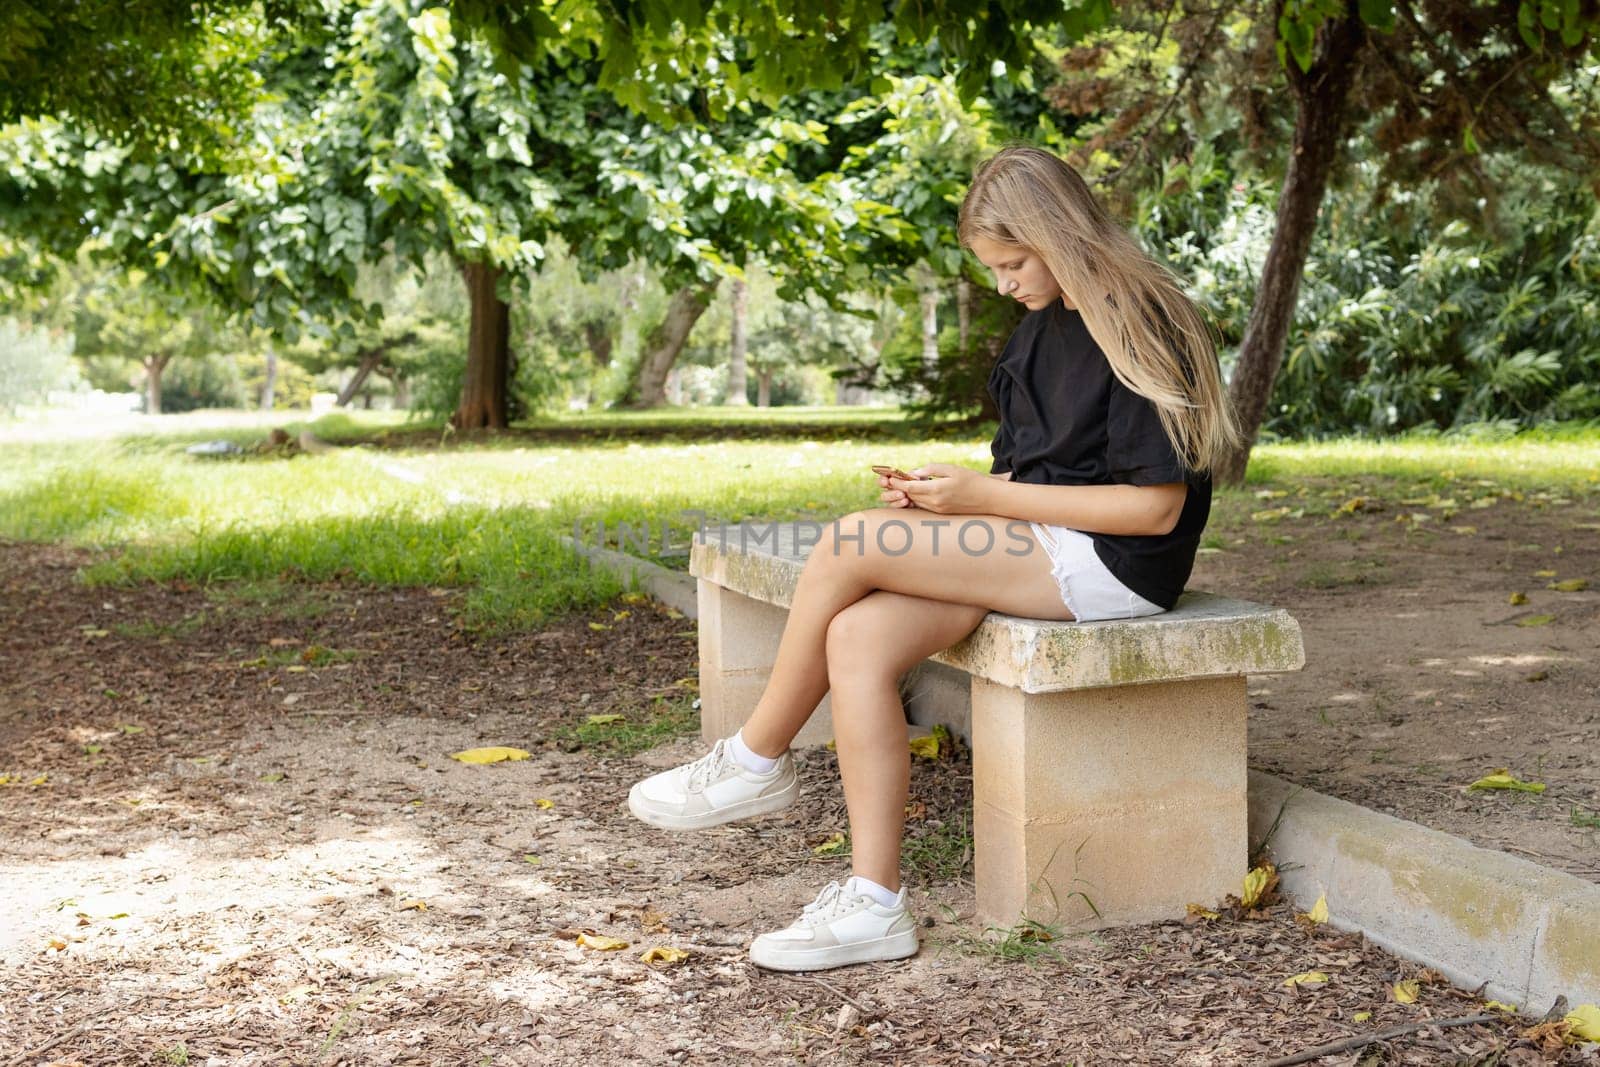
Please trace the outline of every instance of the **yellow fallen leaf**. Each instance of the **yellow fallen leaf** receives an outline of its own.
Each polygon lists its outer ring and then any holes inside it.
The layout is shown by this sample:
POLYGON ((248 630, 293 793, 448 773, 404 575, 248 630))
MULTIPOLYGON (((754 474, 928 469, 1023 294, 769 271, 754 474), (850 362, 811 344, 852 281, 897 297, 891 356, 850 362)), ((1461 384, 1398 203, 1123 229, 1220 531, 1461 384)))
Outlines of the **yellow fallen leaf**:
POLYGON ((1550 614, 1537 614, 1518 620, 1516 624, 1520 627, 1537 627, 1546 625, 1553 621, 1554 616, 1550 614))
POLYGON ((666 612, 668 619, 681 619, 685 617, 683 614, 675 609, 670 609, 666 612))
POLYGON ((1451 527, 1458 535, 1471 536, 1476 534, 1477 530, 1476 526, 1470 525, 1457 525, 1451 527))
POLYGON ((588 625, 591 630, 598 631, 603 631, 611 629, 609 625, 596 622, 589 622, 588 625))
POLYGON ((1315 924, 1325 924, 1328 919, 1328 908, 1325 893, 1323 893, 1308 912, 1304 913, 1299 917, 1315 924))
POLYGON ((1277 881, 1275 869, 1272 864, 1265 864, 1250 871, 1244 879, 1241 903, 1246 910, 1256 907, 1263 899, 1267 892, 1277 881))
POLYGON ((1365 1022, 1370 1020, 1372 1016, 1372 1011, 1362 1011, 1354 1014, 1352 1018, 1356 1022, 1365 1022))
POLYGON ((1508 603, 1512 606, 1521 606, 1528 603, 1528 599, 1525 593, 1518 591, 1513 591, 1508 598, 1508 603))
POLYGON ((1555 570, 1544 569, 1533 572, 1535 577, 1548 578, 1552 578, 1556 577, 1557 573, 1555 570))
POLYGON ((419 899, 400 902, 399 910, 413 910, 421 912, 427 910, 427 905, 425 901, 419 899))
POLYGON ((542 810, 547 810, 552 809, 555 805, 554 801, 544 798, 536 798, 535 803, 536 807, 542 810))
POLYGON ((1570 1024, 1572 1035, 1587 1041, 1600 1041, 1600 1008, 1593 1004, 1584 1004, 1575 1008, 1564 1017, 1564 1021, 1570 1024))
POLYGON ((1587 579, 1578 578, 1552 582, 1546 586, 1551 590, 1563 592, 1578 592, 1587 589, 1589 584, 1587 579))
POLYGON ((33 786, 41 786, 47 783, 48 774, 40 774, 28 782, 28 785, 33 786))
POLYGON ((1352 514, 1365 508, 1367 504, 1366 498, 1362 496, 1355 496, 1346 501, 1337 509, 1338 513, 1347 514, 1352 514))
POLYGON ((1220 914, 1199 904, 1190 902, 1187 906, 1187 915, 1206 920, 1216 920, 1220 918, 1220 914))
POLYGON ((937 759, 939 752, 939 743, 937 738, 931 735, 909 739, 909 747, 911 754, 927 759, 937 759))
POLYGON ((506 761, 518 761, 530 758, 530 752, 515 748, 497 746, 465 750, 451 754, 451 758, 468 764, 483 765, 506 761))
POLYGON ((813 848, 814 855, 833 855, 843 850, 846 844, 845 835, 841 832, 835 832, 823 843, 813 848))
POLYGON ((669 965, 678 964, 689 958, 690 953, 686 950, 665 946, 653 946, 645 951, 640 957, 642 961, 648 964, 661 963, 669 965))
POLYGON ((101 638, 109 635, 109 631, 105 629, 91 628, 84 628, 82 632, 84 636, 96 638, 101 638))
POLYGON ((538 865, 541 861, 539 856, 535 854, 524 854, 523 859, 524 862, 531 865, 538 865))
POLYGON ((586 723, 593 725, 605 725, 623 721, 624 717, 621 713, 604 713, 602 714, 595 714, 587 716, 586 723))
POLYGON ((631 611, 624 609, 614 613, 613 617, 613 621, 619 621, 630 617, 631 611))
POLYGON ((1326 973, 1319 971, 1311 971, 1292 976, 1284 981, 1284 986, 1309 986, 1325 984, 1330 980, 1326 973))
POLYGON ((1497 768, 1490 774, 1476 781, 1466 788, 1470 789, 1499 789, 1542 793, 1546 788, 1545 784, 1522 781, 1509 774, 1507 768, 1497 768))
POLYGON ((1487 1010, 1491 1010, 1509 1014, 1516 1014, 1518 1008, 1514 1005, 1508 1004, 1494 1000, 1485 1001, 1484 1008, 1487 1010))
POLYGON ((1411 1004, 1415 1003, 1419 994, 1420 985, 1416 979, 1399 981, 1393 985, 1392 992, 1395 1002, 1402 1004, 1411 1004))
POLYGON ((47 943, 48 948, 57 951, 64 951, 67 947, 67 943, 59 938, 50 938, 47 943))
POLYGON ((579 945, 600 951, 611 951, 623 949, 628 947, 628 942, 607 936, 596 934, 580 933, 577 939, 579 945))
POLYGON ((636 605, 644 603, 647 599, 646 595, 636 592, 631 592, 622 595, 620 599, 625 603, 636 605))
POLYGON ((14 776, 9 774, 0 774, 0 786, 13 784, 16 780, 14 776))

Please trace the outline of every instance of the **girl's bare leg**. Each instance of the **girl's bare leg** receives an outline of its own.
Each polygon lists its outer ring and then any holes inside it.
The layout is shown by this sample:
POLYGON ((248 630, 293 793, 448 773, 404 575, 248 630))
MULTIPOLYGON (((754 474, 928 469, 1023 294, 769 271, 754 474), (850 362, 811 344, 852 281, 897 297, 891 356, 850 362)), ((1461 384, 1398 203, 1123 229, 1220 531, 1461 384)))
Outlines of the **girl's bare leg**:
MULTIPOLYGON (((962 606, 961 618, 975 619, 967 629, 903 662, 895 676, 953 643, 977 626, 989 609, 1031 618, 1070 619, 1051 576, 1051 564, 1026 525, 998 516, 938 516, 913 509, 880 508, 849 514, 828 527, 807 560, 793 598, 771 677, 741 735, 747 747, 768 758, 781 755, 830 689, 830 670, 827 635, 836 615, 878 590, 905 594, 919 602, 915 609, 886 628, 894 637, 917 621, 913 616, 927 609, 924 600, 962 606), (920 525, 925 519, 944 523, 936 532, 920 525), (971 524, 970 536, 958 539, 958 527, 971 524), (1019 555, 1018 544, 1032 547, 1019 555)), ((924 645, 907 635, 908 647, 924 645)))
POLYGON ((789 611, 772 674, 752 716, 741 729, 745 745, 758 754, 772 759, 782 754, 828 692, 829 681, 825 642, 829 625, 842 610, 874 591, 870 584, 843 568, 821 566, 823 545, 817 545, 803 570, 789 611))
POLYGON ((899 677, 929 655, 955 644, 979 625, 990 609, 879 590, 855 602, 837 615, 827 631, 827 659, 832 686, 834 731, 851 830, 853 872, 893 891, 899 888, 900 848, 909 781, 909 752, 904 708, 899 691, 899 677))

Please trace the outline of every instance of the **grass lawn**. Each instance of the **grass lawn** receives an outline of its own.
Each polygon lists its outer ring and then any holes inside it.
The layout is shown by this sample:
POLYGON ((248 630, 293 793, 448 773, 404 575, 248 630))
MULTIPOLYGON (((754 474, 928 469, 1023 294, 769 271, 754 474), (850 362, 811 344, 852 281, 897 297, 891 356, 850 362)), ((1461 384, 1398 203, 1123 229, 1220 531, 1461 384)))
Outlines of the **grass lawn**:
MULTIPOLYGON (((103 554, 84 574, 92 582, 179 578, 205 583, 346 579, 380 584, 465 587, 467 621, 488 628, 524 626, 608 600, 623 591, 613 575, 588 568, 562 544, 561 534, 596 542, 602 522, 613 545, 618 523, 630 523, 636 553, 648 528, 648 554, 681 567, 697 521, 827 519, 878 503, 870 464, 955 463, 987 471, 993 424, 915 423, 893 408, 719 409, 545 417, 504 436, 468 439, 437 425, 408 423, 386 413, 341 413, 310 423, 290 415, 163 417, 141 432, 92 435, 13 434, 0 455, 0 538, 85 545, 103 554), (282 453, 218 459, 189 456, 185 446, 216 438, 251 446, 274 425, 348 446, 320 455, 282 453)), ((1600 481, 1600 429, 1590 425, 1493 440, 1422 438, 1262 445, 1256 450, 1246 487, 1218 492, 1206 546, 1215 548, 1241 536, 1268 536, 1277 518, 1338 512, 1361 496, 1398 503, 1412 515, 1447 519, 1483 500, 1511 496, 1534 505, 1592 494, 1600 481)))

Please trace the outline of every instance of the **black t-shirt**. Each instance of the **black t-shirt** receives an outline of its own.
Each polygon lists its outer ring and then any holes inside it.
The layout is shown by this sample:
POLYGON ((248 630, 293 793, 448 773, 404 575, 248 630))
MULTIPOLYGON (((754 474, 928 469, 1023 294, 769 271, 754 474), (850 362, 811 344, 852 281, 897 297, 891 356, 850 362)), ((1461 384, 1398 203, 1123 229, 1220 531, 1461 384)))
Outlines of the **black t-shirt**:
POLYGON ((1100 560, 1126 587, 1165 609, 1173 608, 1190 574, 1203 529, 1209 517, 1212 489, 1211 476, 1186 470, 1165 434, 1154 403, 1128 389, 1117 379, 1078 311, 1067 309, 1058 298, 1047 307, 1028 313, 1017 326, 989 377, 988 389, 1000 412, 1000 425, 991 447, 994 460, 990 473, 1012 472, 1012 481, 1056 485, 1188 483, 1188 491, 1179 522, 1165 535, 1117 535, 1088 531, 1100 560))

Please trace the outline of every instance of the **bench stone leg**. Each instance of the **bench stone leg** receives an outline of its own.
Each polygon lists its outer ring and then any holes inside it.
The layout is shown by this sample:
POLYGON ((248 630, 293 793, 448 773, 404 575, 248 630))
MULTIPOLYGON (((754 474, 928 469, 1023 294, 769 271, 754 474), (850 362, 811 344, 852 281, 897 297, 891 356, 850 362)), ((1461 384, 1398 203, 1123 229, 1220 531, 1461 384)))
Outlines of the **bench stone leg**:
MULTIPOLYGON (((789 610, 763 603, 702 579, 697 582, 697 593, 702 739, 708 744, 731 735, 749 719, 768 683, 789 610)), ((797 747, 823 745, 832 740, 831 701, 826 695, 793 743, 797 747)))
POLYGON ((1246 679, 1240 676, 1031 695, 975 677, 972 684, 975 867, 978 919, 1007 928, 1025 917, 1048 924, 1088 928, 1180 918, 1191 901, 1209 906, 1240 890, 1247 860, 1246 679), (1098 910, 1098 919, 1082 897, 1087 896, 1098 910))

